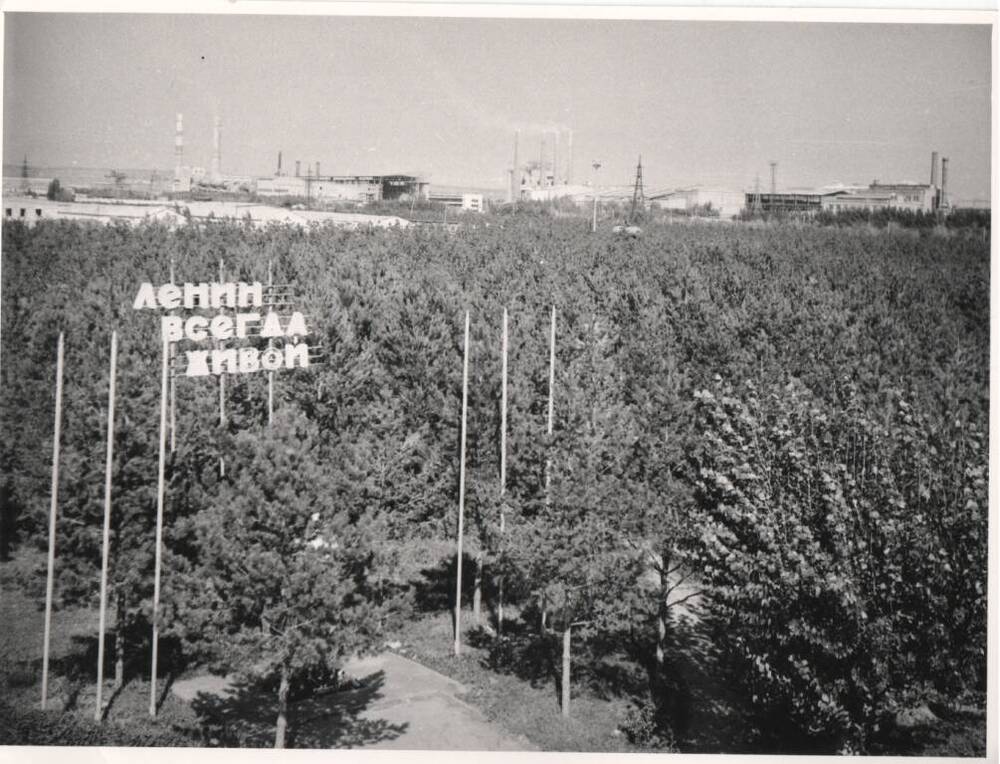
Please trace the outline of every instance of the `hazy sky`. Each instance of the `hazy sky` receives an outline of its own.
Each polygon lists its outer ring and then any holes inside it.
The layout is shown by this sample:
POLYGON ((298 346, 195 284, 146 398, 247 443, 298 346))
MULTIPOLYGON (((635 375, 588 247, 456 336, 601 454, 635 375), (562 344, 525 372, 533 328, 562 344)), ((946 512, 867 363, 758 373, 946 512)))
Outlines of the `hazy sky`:
POLYGON ((574 128, 575 180, 589 180, 591 159, 602 161, 601 184, 631 184, 637 155, 641 154, 648 188, 698 183, 750 188, 757 173, 769 185, 768 159, 778 160, 778 186, 881 180, 928 182, 932 149, 949 158, 949 187, 956 197, 986 199, 989 193, 990 35, 989 26, 467 19, 73 14, 14 13, 5 15, 3 162, 92 167, 172 168, 175 113, 184 113, 186 162, 208 167, 214 114, 223 120, 223 171, 269 175, 282 149, 286 169, 320 160, 323 173, 423 172, 435 183, 502 186, 511 158, 514 128, 522 128, 521 159, 537 158, 539 129, 556 125, 574 128))

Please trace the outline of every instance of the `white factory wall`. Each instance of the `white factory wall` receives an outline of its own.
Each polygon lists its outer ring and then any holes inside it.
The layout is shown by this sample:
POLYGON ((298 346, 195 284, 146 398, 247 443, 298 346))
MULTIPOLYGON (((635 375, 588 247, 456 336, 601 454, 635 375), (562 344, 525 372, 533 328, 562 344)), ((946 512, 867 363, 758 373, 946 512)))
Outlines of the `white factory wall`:
POLYGON ((718 211, 720 217, 728 218, 740 213, 744 206, 745 196, 743 192, 717 188, 699 188, 682 189, 655 200, 662 209, 669 209, 690 211, 699 207, 703 208, 710 203, 713 210, 718 211))

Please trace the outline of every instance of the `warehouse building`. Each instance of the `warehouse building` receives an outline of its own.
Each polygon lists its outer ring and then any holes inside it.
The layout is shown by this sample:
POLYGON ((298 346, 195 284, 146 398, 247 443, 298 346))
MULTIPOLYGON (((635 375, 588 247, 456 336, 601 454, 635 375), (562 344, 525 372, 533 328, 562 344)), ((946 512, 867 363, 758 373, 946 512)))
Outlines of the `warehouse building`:
POLYGON ((360 204, 404 198, 426 198, 428 183, 417 176, 397 174, 391 175, 351 175, 323 176, 311 175, 275 176, 256 179, 256 195, 263 197, 277 197, 284 196, 301 197, 318 201, 346 201, 360 204))
POLYGON ((914 212, 932 212, 949 207, 947 192, 947 180, 948 158, 940 158, 936 150, 931 157, 932 166, 929 183, 885 183, 875 180, 866 188, 831 187, 817 190, 790 190, 779 193, 766 193, 752 192, 745 195, 746 210, 764 213, 812 213, 821 210, 833 211, 893 209, 914 212))
POLYGON ((485 212, 484 196, 480 193, 430 193, 427 198, 430 202, 443 204, 449 207, 474 212, 485 212))
POLYGON ((656 202, 661 209, 683 211, 689 214, 716 214, 723 218, 732 218, 740 213, 745 203, 743 192, 726 189, 695 186, 688 188, 680 189, 649 195, 648 199, 652 202, 656 202))
POLYGON ((832 200, 849 192, 843 189, 806 189, 789 189, 785 191, 773 193, 749 192, 744 195, 744 202, 748 210, 764 213, 815 213, 823 209, 828 208, 832 200))

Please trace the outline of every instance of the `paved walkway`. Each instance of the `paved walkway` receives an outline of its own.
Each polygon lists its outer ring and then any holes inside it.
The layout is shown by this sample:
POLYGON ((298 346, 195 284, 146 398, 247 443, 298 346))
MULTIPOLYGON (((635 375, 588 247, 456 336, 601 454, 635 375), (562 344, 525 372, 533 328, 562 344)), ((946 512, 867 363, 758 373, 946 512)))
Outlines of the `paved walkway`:
MULTIPOLYGON (((372 657, 351 660, 344 667, 349 676, 366 680, 366 686, 360 689, 330 694, 294 703, 289 715, 293 743, 298 747, 433 750, 537 750, 526 739, 509 735, 490 722, 476 709, 457 698, 466 690, 462 684, 395 653, 385 653, 372 657)), ((230 729, 239 728, 247 744, 266 746, 272 740, 276 711, 273 698, 241 687, 227 678, 205 675, 175 682, 171 691, 199 710, 225 720, 230 729)))

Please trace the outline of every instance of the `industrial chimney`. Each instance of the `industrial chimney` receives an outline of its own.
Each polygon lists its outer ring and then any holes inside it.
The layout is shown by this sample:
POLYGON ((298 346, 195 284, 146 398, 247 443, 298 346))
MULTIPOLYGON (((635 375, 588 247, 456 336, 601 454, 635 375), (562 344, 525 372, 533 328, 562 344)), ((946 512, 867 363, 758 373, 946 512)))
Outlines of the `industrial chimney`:
POLYGON ((513 201, 517 201, 520 199, 521 179, 521 172, 519 162, 519 130, 515 130, 514 140, 513 169, 512 188, 513 201))
POLYGON ((566 183, 571 185, 572 181, 573 157, 573 130, 568 130, 567 147, 567 152, 566 183))
POLYGON ((938 160, 938 151, 932 151, 932 161, 930 185, 935 188, 939 187, 938 160))
POLYGON ((558 159, 559 149, 559 132, 557 129, 553 134, 553 156, 552 163, 553 167, 552 174, 552 185, 554 186, 559 184, 559 174, 560 176, 558 159))
POLYGON ((941 182, 939 200, 939 207, 944 208, 949 206, 946 189, 947 187, 947 172, 948 158, 944 157, 941 160, 941 182))
POLYGON ((540 188, 545 185, 545 166, 544 162, 545 154, 545 135, 543 131, 540 139, 539 156, 539 170, 538 187, 540 188))
POLYGON ((278 156, 277 167, 277 171, 276 176, 280 177, 282 174, 282 153, 279 149, 278 156))
POLYGON ((300 160, 296 160, 295 163, 295 177, 300 177, 300 160))
POLYGON ((183 115, 179 112, 176 117, 175 152, 175 177, 179 177, 181 173, 181 168, 183 164, 183 115))
POLYGON ((213 152, 210 169, 211 179, 212 183, 217 183, 221 181, 221 119, 217 115, 214 120, 213 143, 213 152))

